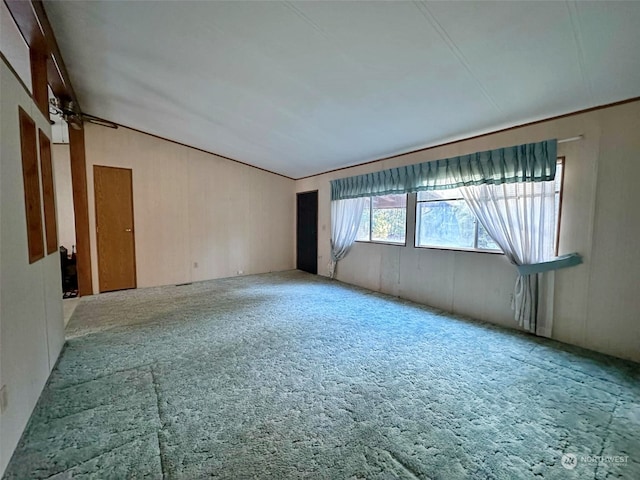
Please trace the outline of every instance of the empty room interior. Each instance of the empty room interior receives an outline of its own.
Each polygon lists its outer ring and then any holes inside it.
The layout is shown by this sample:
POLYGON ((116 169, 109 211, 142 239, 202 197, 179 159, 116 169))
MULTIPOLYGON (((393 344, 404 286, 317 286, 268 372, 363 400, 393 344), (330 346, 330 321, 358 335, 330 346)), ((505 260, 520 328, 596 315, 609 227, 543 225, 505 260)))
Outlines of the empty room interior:
POLYGON ((0 1, 0 150, 0 477, 4 479, 462 479, 639 479, 640 469, 640 1, 459 2, 429 1, 0 1))

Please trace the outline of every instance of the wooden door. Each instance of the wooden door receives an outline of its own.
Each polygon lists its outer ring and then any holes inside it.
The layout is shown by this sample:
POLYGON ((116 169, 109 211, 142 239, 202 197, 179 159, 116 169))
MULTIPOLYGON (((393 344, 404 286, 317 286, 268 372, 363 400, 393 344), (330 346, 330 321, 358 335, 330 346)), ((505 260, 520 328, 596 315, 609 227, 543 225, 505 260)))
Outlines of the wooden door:
POLYGON ((310 273, 317 274, 317 232, 318 210, 318 191, 297 193, 297 268, 310 273))
POLYGON ((104 292, 126 289, 136 288, 135 243, 135 236, 133 216, 132 170, 121 168, 94 166, 94 183, 98 263, 99 291, 104 292))

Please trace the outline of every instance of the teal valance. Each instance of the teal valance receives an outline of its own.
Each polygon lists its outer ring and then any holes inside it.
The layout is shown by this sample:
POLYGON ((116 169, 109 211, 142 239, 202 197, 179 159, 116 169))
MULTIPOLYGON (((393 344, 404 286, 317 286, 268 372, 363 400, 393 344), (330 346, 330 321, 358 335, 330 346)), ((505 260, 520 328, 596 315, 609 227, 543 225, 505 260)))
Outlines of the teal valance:
POLYGON ((555 178, 557 155, 557 141, 553 139, 541 142, 508 147, 439 160, 388 169, 376 172, 339 179, 331 181, 331 199, 336 200, 376 195, 384 195, 453 188, 469 185, 549 181, 555 178))

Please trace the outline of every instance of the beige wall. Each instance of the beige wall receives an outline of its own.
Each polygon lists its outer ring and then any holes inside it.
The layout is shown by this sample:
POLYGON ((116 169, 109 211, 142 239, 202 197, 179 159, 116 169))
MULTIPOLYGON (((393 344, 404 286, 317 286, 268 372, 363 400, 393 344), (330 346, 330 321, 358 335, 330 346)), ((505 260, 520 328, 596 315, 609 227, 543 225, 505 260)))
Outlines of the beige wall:
POLYGON ((0 477, 4 470, 21 435, 58 356, 64 342, 61 281, 59 256, 56 252, 32 264, 28 262, 27 239, 18 114, 19 105, 34 119, 38 128, 50 136, 50 126, 16 78, 3 61, 0 61, 0 271, 0 385, 5 387, 8 401, 6 410, 0 415, 0 477))
POLYGON ((640 131, 640 102, 623 107, 602 111, 600 115, 602 128, 596 190, 590 276, 588 290, 587 333, 585 337, 585 346, 640 361, 640 131))
MULTIPOLYGON (((578 252, 584 256, 584 264, 555 272, 553 338, 640 362, 640 250, 637 246, 640 235, 640 189, 637 182, 640 177, 640 101, 554 120, 348 169, 296 181, 296 191, 319 190, 319 237, 318 272, 326 276, 330 252, 330 180, 382 169, 552 138, 562 139, 583 135, 583 140, 559 145, 559 155, 566 155, 562 222, 560 234, 560 253, 578 252)), ((517 329, 509 306, 516 272, 502 255, 412 248, 412 225, 409 221, 408 245, 404 247, 375 244, 356 243, 350 254, 339 264, 337 276, 340 280, 517 329)))
POLYGON ((72 247, 76 244, 75 231, 75 219, 73 207, 73 199, 70 160, 69 144, 52 144, 52 158, 57 216, 58 234, 58 245, 63 246, 71 253, 72 247))
POLYGON ((132 168, 137 272, 138 287, 173 284, 246 274, 293 269, 293 240, 291 229, 294 219, 294 181, 283 177, 125 128, 112 129, 88 124, 85 130, 89 212, 94 283, 94 292, 98 293, 98 280, 93 181, 93 165, 132 168))

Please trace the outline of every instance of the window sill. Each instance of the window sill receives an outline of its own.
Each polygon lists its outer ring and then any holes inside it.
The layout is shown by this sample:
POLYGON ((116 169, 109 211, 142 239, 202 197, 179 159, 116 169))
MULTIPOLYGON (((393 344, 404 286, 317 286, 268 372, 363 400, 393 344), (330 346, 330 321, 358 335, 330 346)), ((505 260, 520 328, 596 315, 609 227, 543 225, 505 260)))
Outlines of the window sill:
POLYGON ((496 255, 504 255, 504 252, 497 250, 489 250, 469 248, 459 247, 434 246, 417 246, 417 245, 413 247, 417 249, 434 250, 452 251, 463 252, 476 253, 496 255))
POLYGON ((384 245, 397 246, 404 247, 408 246, 406 242, 402 243, 392 242, 372 241, 370 241, 356 240, 355 243, 369 244, 384 245))

